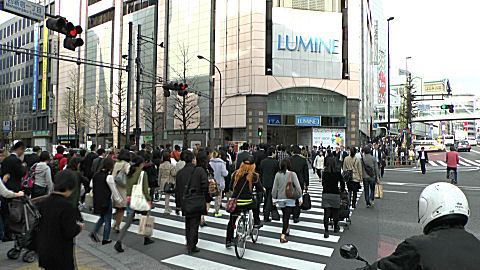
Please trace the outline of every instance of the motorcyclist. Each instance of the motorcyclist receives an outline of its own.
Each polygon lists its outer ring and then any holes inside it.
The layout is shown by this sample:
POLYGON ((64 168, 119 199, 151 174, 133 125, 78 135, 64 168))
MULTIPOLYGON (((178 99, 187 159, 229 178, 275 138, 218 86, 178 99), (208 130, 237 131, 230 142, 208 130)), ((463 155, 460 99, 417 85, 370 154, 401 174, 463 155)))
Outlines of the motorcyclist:
POLYGON ((468 270, 479 269, 480 265, 480 240, 470 233, 466 231, 464 227, 467 223, 470 213, 470 211, 467 199, 463 192, 457 187, 449 183, 444 182, 440 182, 429 185, 425 188, 420 195, 418 206, 418 221, 422 226, 424 235, 416 236, 407 239, 403 242, 399 244, 393 254, 376 262, 369 267, 363 269, 401 270, 468 270))

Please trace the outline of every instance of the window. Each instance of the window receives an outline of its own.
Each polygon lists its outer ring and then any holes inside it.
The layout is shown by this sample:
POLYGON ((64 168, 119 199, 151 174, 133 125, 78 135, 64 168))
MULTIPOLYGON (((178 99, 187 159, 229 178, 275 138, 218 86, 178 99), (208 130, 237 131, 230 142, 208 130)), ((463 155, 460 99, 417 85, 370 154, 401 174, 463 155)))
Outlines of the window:
POLYGON ((22 46, 25 45, 25 34, 23 34, 22 37, 22 46))
POLYGON ((30 34, 30 39, 33 43, 34 39, 34 31, 32 30, 30 34))
POLYGON ((15 22, 15 32, 13 33, 17 33, 18 29, 17 28, 17 22, 15 22))
POLYGON ((30 41, 29 42, 30 35, 28 34, 26 34, 26 43, 27 45, 30 41))

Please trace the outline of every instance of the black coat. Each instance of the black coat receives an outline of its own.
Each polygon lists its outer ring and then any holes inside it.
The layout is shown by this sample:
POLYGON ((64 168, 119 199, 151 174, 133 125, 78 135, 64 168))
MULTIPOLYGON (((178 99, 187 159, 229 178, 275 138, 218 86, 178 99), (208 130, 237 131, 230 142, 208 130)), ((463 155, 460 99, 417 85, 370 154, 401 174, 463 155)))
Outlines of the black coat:
POLYGON ((108 171, 102 170, 95 174, 93 178, 93 200, 94 214, 103 214, 107 212, 109 208, 111 201, 111 197, 112 193, 106 181, 108 175, 108 171))
POLYGON ((309 186, 309 173, 308 164, 305 158, 297 154, 290 157, 291 169, 294 173, 295 172, 298 178, 300 186, 301 186, 303 190, 305 186, 309 186))
MULTIPOLYGON (((192 193, 197 194, 199 193, 204 195, 205 197, 206 202, 208 202, 212 200, 210 196, 208 191, 209 187, 208 176, 207 172, 204 168, 196 166, 193 172, 192 176, 191 174, 190 184, 189 188, 192 193)), ((204 213, 200 213, 196 214, 191 216, 195 216, 203 214, 204 213)), ((187 186, 185 186, 184 191, 184 192, 188 191, 186 190, 187 186)), ((188 177, 187 180, 185 181, 188 181, 188 177)), ((183 200, 182 203, 183 205, 183 200)))
POLYGON ((4 159, 2 163, 1 178, 6 174, 10 174, 10 178, 5 185, 7 189, 18 193, 21 189, 21 184, 22 178, 26 175, 27 169, 26 167, 22 165, 22 161, 14 154, 11 155, 4 159))
POLYGON ((74 258, 74 237, 80 233, 80 227, 77 223, 75 210, 67 199, 61 195, 56 194, 52 194, 39 203, 39 209, 41 216, 37 238, 37 252, 39 260, 39 266, 49 270, 52 269, 64 270, 75 269, 74 258))
POLYGON ((256 171, 259 172, 259 169, 262 159, 263 161, 266 157, 266 155, 265 151, 261 150, 257 150, 259 151, 252 152, 254 153, 252 154, 254 158, 256 167, 256 171))
POLYGON ((99 172, 102 166, 104 159, 102 156, 99 156, 93 160, 92 165, 92 178, 95 173, 99 172))
POLYGON ((89 152, 83 160, 81 164, 81 171, 82 171, 84 176, 88 178, 89 180, 93 177, 92 168, 93 160, 97 158, 99 156, 94 152, 89 152))
POLYGON ((421 159, 422 152, 420 151, 419 150, 417 159, 420 160, 421 163, 425 163, 429 161, 428 154, 426 151, 424 151, 425 155, 425 159, 421 159))
POLYGON ((480 258, 479 254, 480 248, 480 240, 470 233, 460 227, 438 227, 430 231, 427 235, 415 236, 407 239, 398 246, 393 254, 371 265, 370 269, 378 269, 401 270, 405 269, 414 270, 467 270, 478 269, 480 264, 480 258))
POLYGON ((272 189, 276 173, 279 171, 279 162, 275 159, 271 157, 268 157, 263 160, 262 161, 259 167, 259 171, 262 183, 263 186, 267 189, 272 189))
POLYGON ((35 153, 31 153, 33 154, 25 155, 24 157, 24 161, 25 161, 27 165, 27 169, 30 169, 34 164, 39 162, 40 160, 39 155, 35 153))
POLYGON ((177 172, 175 179, 176 183, 175 192, 175 200, 176 206, 177 208, 181 208, 183 203, 183 196, 185 193, 185 187, 189 178, 192 176, 195 168, 195 165, 192 163, 187 163, 182 169, 177 172))

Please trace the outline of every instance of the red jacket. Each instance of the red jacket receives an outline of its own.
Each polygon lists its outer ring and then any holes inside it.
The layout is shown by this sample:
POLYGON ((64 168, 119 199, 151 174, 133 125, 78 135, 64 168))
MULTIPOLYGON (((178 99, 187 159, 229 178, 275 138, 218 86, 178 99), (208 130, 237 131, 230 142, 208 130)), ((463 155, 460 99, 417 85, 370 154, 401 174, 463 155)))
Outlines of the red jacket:
POLYGON ((457 164, 459 163, 459 157, 458 153, 454 151, 451 151, 447 153, 446 156, 447 167, 453 168, 457 168, 457 164))
POLYGON ((57 153, 53 158, 54 160, 58 159, 60 160, 59 163, 59 169, 60 171, 63 170, 66 164, 67 160, 67 158, 62 155, 64 154, 61 154, 57 153))

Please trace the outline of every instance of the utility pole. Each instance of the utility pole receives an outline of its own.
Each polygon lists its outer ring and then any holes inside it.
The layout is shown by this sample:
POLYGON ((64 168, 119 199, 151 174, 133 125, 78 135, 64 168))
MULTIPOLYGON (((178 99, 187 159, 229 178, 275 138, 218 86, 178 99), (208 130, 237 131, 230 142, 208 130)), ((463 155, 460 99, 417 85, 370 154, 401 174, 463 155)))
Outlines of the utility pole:
POLYGON ((140 133, 141 135, 140 124, 140 101, 141 81, 140 79, 141 69, 141 26, 142 25, 138 24, 137 37, 137 44, 136 65, 136 118, 135 138, 136 144, 136 150, 139 151, 140 133))
POLYGON ((410 147, 413 130, 412 123, 412 93, 411 93, 413 86, 412 87, 412 82, 411 73, 407 71, 407 83, 406 87, 407 95, 407 147, 410 147))
MULTIPOLYGON (((131 91, 133 80, 133 75, 132 68, 134 64, 133 63, 133 59, 132 55, 133 51, 133 23, 129 21, 129 31, 128 50, 128 54, 127 75, 128 76, 127 83, 127 105, 126 126, 126 145, 130 145, 130 109, 131 95, 131 91)), ((119 140, 120 142, 120 137, 119 140)))

